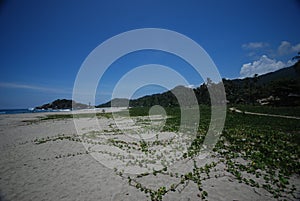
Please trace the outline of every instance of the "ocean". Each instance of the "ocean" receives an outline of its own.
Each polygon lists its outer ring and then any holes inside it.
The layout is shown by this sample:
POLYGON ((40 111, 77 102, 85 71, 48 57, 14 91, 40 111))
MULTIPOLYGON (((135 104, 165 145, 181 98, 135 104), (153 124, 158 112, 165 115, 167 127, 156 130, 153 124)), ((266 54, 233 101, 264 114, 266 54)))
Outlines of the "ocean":
POLYGON ((29 113, 47 112, 52 112, 67 111, 71 111, 69 110, 38 110, 31 108, 27 109, 0 109, 0 115, 3 114, 14 114, 29 113))

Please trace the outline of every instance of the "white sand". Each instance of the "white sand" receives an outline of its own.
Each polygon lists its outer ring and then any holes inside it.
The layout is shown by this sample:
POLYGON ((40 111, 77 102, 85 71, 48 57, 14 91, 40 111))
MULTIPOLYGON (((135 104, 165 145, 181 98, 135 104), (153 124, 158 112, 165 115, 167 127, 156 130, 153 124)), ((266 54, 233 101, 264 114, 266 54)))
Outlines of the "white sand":
MULTIPOLYGON (((137 138, 129 135, 123 135, 113 126, 114 120, 103 118, 98 120, 96 125, 93 118, 83 118, 77 119, 77 131, 72 119, 51 120, 32 122, 22 122, 26 120, 33 120, 50 113, 31 114, 0 115, 0 200, 71 200, 140 200, 151 200, 145 193, 128 184, 127 175, 123 178, 116 174, 113 169, 107 168, 117 166, 119 170, 147 172, 149 168, 160 168, 159 164, 148 164, 148 168, 138 168, 137 164, 125 166, 131 159, 126 159, 119 160, 109 154, 120 152, 121 156, 128 156, 128 152, 122 152, 107 141, 112 138, 128 142, 136 142, 137 138), (90 140, 101 144, 84 143, 68 140, 48 141, 37 145, 33 140, 44 138, 55 138, 59 136, 70 136, 79 134, 80 139, 90 140), (95 159, 102 160, 102 164, 95 159), (89 154, 85 154, 88 149, 89 154)), ((262 188, 258 189, 239 183, 232 175, 224 172, 224 167, 221 163, 216 166, 216 174, 222 174, 218 179, 213 178, 203 181, 203 187, 208 193, 207 200, 275 200, 270 194, 262 188)), ((201 200, 197 195, 199 192, 196 184, 189 182, 186 186, 181 184, 175 192, 168 192, 162 200, 201 200)), ((158 176, 151 175, 136 179, 143 185, 155 189, 180 181, 180 178, 171 177, 159 174, 158 176)), ((182 160, 169 167, 170 171, 186 173, 192 170, 193 166, 192 161, 182 160)), ((151 124, 147 129, 139 125, 133 129, 139 129, 146 134, 142 138, 149 141, 156 139, 157 134, 151 135, 151 124)), ((164 140, 175 139, 175 144, 184 143, 176 138, 174 133, 165 133, 159 132, 157 139, 164 140)), ((151 158, 160 161, 151 154, 141 156, 140 152, 132 150, 132 157, 141 157, 145 160, 151 158)), ((157 147, 154 153, 171 153, 172 147, 157 147)), ((130 128, 130 122, 119 119, 125 130, 130 128)), ((170 154, 167 159, 175 159, 181 157, 170 154)), ((199 165, 206 162, 199 159, 199 165)), ((91 111, 76 111, 80 113, 91 111)), ((155 120, 160 119, 155 116, 155 120)), ((72 112, 63 112, 68 114, 72 112)))

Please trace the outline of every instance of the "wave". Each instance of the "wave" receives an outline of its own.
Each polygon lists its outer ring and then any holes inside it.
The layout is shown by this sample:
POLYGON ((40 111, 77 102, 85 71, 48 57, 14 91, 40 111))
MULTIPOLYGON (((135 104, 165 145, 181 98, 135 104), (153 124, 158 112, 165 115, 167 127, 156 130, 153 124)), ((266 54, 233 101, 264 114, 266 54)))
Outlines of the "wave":
POLYGON ((64 112, 73 111, 70 109, 54 109, 48 110, 42 109, 29 108, 25 109, 1 109, 0 111, 0 115, 7 114, 14 114, 31 113, 48 112, 64 112))

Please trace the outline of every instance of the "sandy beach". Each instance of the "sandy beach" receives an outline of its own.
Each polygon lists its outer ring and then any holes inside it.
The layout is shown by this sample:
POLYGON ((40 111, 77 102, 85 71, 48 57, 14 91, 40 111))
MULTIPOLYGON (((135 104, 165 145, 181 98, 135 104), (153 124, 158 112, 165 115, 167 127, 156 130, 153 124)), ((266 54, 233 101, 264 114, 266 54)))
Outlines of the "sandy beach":
MULTIPOLYGON (((136 129, 149 135, 146 140, 154 138, 158 141, 167 141, 171 139, 173 144, 180 144, 182 139, 176 138, 176 134, 163 132, 153 133, 141 126, 133 127, 130 122, 120 118, 116 120, 112 118, 103 117, 97 119, 89 117, 78 117, 75 121, 71 118, 40 120, 49 113, 30 113, 26 114, 0 115, 0 200, 50 200, 69 200, 151 200, 150 194, 142 190, 138 185, 156 190, 162 186, 168 187, 173 183, 180 183, 181 177, 175 177, 171 172, 183 174, 193 170, 193 162, 189 160, 181 160, 181 155, 174 152, 161 144, 156 144, 148 148, 149 153, 142 155, 143 151, 138 148, 134 149, 136 140, 128 135, 124 136, 115 126, 115 122, 123 127, 129 133, 136 129), (162 161, 168 166, 168 174, 152 174, 146 173, 163 168, 162 161), (145 174, 143 177, 139 177, 134 173, 145 174), (161 158, 153 157, 164 154, 161 158), (116 149, 120 144, 122 149, 116 149), (124 152, 124 146, 128 146, 124 152)), ((163 200, 200 200, 204 199, 211 200, 276 200, 270 193, 262 188, 257 188, 241 183, 232 175, 224 170, 225 166, 216 157, 196 160, 197 166, 202 167, 209 163, 215 162, 214 169, 202 183, 202 187, 209 194, 205 198, 199 195, 198 185, 191 182, 183 182, 173 191, 169 191, 163 196, 163 200)), ((299 190, 299 178, 293 176, 290 183, 295 185, 299 190)), ((153 121, 156 128, 159 127, 160 117, 154 117, 153 121)), ((287 195, 287 200, 297 200, 297 198, 287 195)), ((57 114, 71 114, 70 111, 57 114)), ((90 111, 80 111, 79 113, 89 113, 90 111)), ((146 125, 147 121, 141 121, 146 125)))

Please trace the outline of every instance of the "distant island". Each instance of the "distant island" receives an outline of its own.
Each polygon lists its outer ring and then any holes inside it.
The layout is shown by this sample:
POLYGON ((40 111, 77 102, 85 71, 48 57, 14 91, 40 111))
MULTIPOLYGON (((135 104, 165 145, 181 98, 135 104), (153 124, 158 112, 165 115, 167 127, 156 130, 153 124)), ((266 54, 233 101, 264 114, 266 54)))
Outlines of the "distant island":
POLYGON ((76 101, 65 99, 58 99, 50 103, 44 104, 45 105, 35 107, 35 109, 51 110, 68 109, 83 109, 90 108, 90 106, 85 104, 74 102, 76 101))
MULTIPOLYGON (((283 106, 300 106, 300 61, 292 66, 281 69, 277 71, 258 76, 258 75, 241 79, 223 79, 223 83, 225 88, 227 102, 230 104, 243 104, 260 105, 283 106)), ((113 106, 124 107, 150 107, 156 105, 160 105, 164 107, 180 106, 173 92, 176 91, 182 93, 186 93, 192 90, 195 94, 199 104, 210 104, 209 91, 208 93, 207 83, 205 83, 194 89, 182 86, 178 86, 171 90, 162 93, 149 95, 136 99, 117 98, 105 103, 94 106, 97 108, 111 107, 113 101, 113 106)), ((51 103, 47 103, 34 109, 43 109, 47 110, 52 109, 84 109, 93 107, 85 104, 78 103, 73 100, 62 99, 58 99, 51 103)), ((217 83, 209 83, 213 85, 217 83)))

